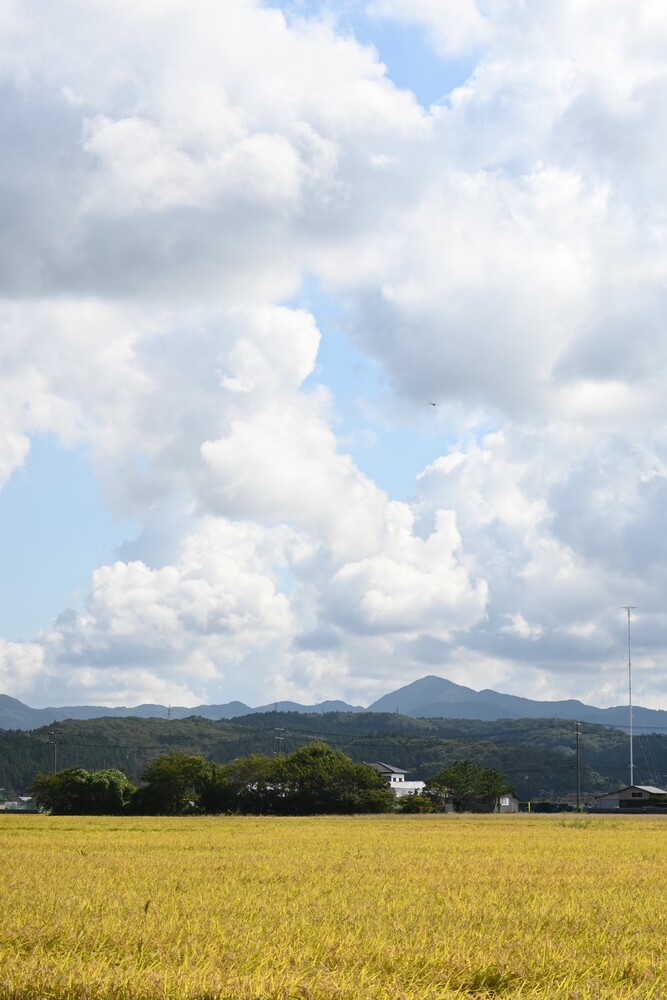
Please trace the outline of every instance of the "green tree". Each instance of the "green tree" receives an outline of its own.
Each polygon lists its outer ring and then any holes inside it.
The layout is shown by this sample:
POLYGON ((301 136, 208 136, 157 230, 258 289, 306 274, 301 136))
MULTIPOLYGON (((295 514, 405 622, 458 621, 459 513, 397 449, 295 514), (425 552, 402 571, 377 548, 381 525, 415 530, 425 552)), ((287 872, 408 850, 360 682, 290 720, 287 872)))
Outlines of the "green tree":
POLYGON ((30 791, 40 808, 50 811, 53 815, 118 815, 124 811, 134 790, 134 786, 121 771, 114 769, 90 771, 77 767, 72 767, 53 774, 39 774, 35 776, 30 791))
POLYGON ((422 792, 422 797, 428 800, 431 804, 431 811, 436 812, 444 812, 446 807, 449 795, 449 784, 443 776, 445 769, 443 769, 425 782, 425 786, 422 792))
POLYGON ((142 778, 146 784, 138 789, 132 797, 131 808, 133 812, 152 815, 177 815, 200 811, 200 796, 211 774, 211 764, 200 755, 190 755, 177 751, 154 758, 147 766, 143 773, 142 778))
POLYGON ((80 767, 71 767, 56 773, 46 774, 37 774, 34 778, 29 791, 34 798, 39 808, 50 812, 55 815, 80 814, 83 806, 83 791, 86 786, 89 772, 80 767))
POLYGON ((300 748, 281 760, 280 777, 281 795, 276 800, 276 810, 284 813, 305 815, 320 814, 339 814, 385 812, 392 808, 393 796, 384 779, 369 765, 355 763, 341 751, 332 749, 324 743, 316 742, 300 748))
POLYGON ((484 768, 484 773, 482 777, 480 791, 480 796, 491 811, 497 811, 499 808, 501 796, 508 794, 513 790, 499 769, 494 767, 484 768))
POLYGON ((428 813, 435 811, 432 799, 428 795, 420 794, 410 794, 401 796, 397 801, 396 806, 396 812, 407 814, 428 813))
POLYGON ((199 789, 199 803, 202 811, 216 813, 229 812, 260 815, 276 812, 276 801, 282 796, 281 773, 281 760, 261 754, 254 754, 236 760, 226 765, 212 765, 207 773, 203 774, 199 789))
POLYGON ((322 743, 312 743, 297 750, 283 758, 257 754, 238 759, 227 765, 213 765, 203 776, 199 798, 200 809, 211 812, 235 812, 253 814, 301 815, 385 812, 391 808, 393 795, 383 779, 368 765, 354 763, 347 755, 322 743))
POLYGON ((497 809, 500 796, 511 790, 504 777, 496 767, 487 767, 469 760, 455 762, 451 765, 444 768, 426 782, 424 794, 430 798, 435 809, 444 809, 447 801, 451 801, 455 811, 460 812, 475 810, 493 811, 497 809))
POLYGON ((122 813, 128 804, 136 788, 131 781, 120 771, 116 769, 106 769, 88 773, 89 777, 86 792, 86 797, 89 804, 89 814, 102 815, 116 815, 122 813))

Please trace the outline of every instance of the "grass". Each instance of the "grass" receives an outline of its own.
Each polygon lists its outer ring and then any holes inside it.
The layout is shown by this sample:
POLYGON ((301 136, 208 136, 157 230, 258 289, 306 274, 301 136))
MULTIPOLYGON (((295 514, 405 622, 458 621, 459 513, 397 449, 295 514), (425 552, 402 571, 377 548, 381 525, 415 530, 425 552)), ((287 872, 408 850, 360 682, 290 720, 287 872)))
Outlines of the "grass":
POLYGON ((544 817, 522 816, 406 816, 294 819, 250 818, 102 819, 2 816, 0 826, 3 871, 0 883, 0 1000, 111 1000, 125 997, 140 1000, 328 1000, 357 997, 372 1000, 444 1000, 455 997, 589 998, 664 997, 667 978, 667 910, 662 899, 667 866, 664 844, 667 827, 662 817, 544 817))

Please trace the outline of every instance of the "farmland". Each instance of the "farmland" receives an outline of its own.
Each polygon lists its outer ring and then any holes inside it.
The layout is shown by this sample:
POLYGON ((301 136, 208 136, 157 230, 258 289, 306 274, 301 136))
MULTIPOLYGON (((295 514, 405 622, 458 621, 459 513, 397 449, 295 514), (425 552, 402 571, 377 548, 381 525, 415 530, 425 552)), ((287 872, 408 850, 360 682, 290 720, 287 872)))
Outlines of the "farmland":
POLYGON ((667 965, 664 949, 667 925, 663 888, 667 874, 666 825, 662 817, 417 816, 292 818, 70 819, 39 816, 2 816, 0 838, 4 862, 0 890, 0 999, 5 1000, 133 998, 163 1000, 371 998, 375 1000, 444 1000, 450 997, 610 998, 663 996, 667 965))

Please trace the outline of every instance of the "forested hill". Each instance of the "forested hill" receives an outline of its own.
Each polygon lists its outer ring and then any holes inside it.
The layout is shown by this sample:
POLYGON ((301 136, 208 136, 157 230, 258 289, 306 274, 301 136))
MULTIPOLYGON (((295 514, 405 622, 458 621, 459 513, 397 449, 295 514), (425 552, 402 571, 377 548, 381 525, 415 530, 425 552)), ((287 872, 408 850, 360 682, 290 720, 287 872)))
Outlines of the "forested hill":
MULTIPOLYGON (((338 701, 326 701, 311 706, 290 702, 281 702, 254 708, 237 701, 222 704, 200 705, 195 708, 146 704, 130 707, 72 706, 34 709, 4 694, 0 694, 0 729, 34 729, 65 719, 93 719, 107 716, 170 719, 186 719, 193 715, 212 720, 235 720, 244 715, 275 711, 308 714, 353 713, 396 713, 413 718, 469 719, 490 721, 502 719, 566 719, 606 726, 624 727, 628 720, 628 706, 598 708, 575 700, 539 701, 488 690, 477 691, 438 676, 428 675, 383 696, 365 709, 338 701)), ((634 725, 636 733, 667 731, 667 711, 650 709, 634 705, 634 725)))
MULTIPOLYGON (((426 778, 456 760, 469 759, 500 768, 521 797, 571 793, 576 787, 574 724, 568 720, 527 719, 486 722, 468 720, 416 719, 392 713, 334 713, 307 715, 294 712, 269 712, 216 721, 196 717, 170 720, 127 717, 107 717, 89 720, 69 720, 31 731, 0 731, 0 785, 16 792, 26 791, 36 773, 52 771, 55 759, 58 769, 75 765, 90 769, 117 767, 137 782, 148 762, 156 756, 176 749, 223 763, 254 753, 288 752, 312 740, 322 740, 350 755, 355 761, 384 761, 409 770, 408 778, 426 778)), ((628 736, 616 728, 582 724, 580 746, 582 791, 599 791, 628 784, 628 736)), ((667 737, 659 733, 634 738, 635 781, 663 786, 667 779, 667 737)))

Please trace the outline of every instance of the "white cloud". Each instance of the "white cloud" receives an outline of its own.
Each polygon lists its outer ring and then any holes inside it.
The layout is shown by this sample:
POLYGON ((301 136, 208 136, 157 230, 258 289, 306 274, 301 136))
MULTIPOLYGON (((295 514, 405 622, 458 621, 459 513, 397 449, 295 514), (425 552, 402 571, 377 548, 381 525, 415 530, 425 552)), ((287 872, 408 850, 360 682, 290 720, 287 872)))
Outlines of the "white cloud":
POLYGON ((25 436, 16 433, 11 431, 5 433, 4 440, 0 440, 0 485, 4 484, 14 471, 21 466, 29 450, 29 439, 25 436))
MULTIPOLYGON (((76 689, 83 686, 91 698, 115 701, 163 698, 167 689, 191 701, 201 700, 212 688, 225 688, 229 672, 237 669, 247 655, 290 640, 296 629, 288 597, 276 589, 273 571, 286 560, 283 551, 290 537, 286 530, 266 531, 248 523, 231 523, 219 518, 198 523, 195 531, 183 540, 176 563, 153 569, 140 561, 102 566, 93 574, 92 587, 84 613, 69 612, 57 618, 52 629, 41 637, 41 650, 54 675, 57 667, 68 667, 68 687, 76 689)), ((48 694, 62 689, 55 685, 48 694)))
POLYGON ((489 33, 487 21, 476 0, 412 0, 408 3, 403 0, 374 0, 366 7, 371 16, 395 20, 404 25, 418 24, 426 27, 437 51, 445 56, 460 55, 478 47, 486 38, 489 33))
POLYGON ((544 631, 542 627, 531 625, 520 613, 512 614, 506 616, 509 620, 509 625, 501 627, 501 631, 513 633, 523 639, 535 640, 541 638, 544 631))
POLYGON ((646 650, 637 652, 658 699, 664 686, 650 669, 649 645, 665 648, 663 515, 667 474, 664 335, 667 226, 663 202, 666 17, 659 3, 585 0, 538 4, 374 0, 370 15, 425 27, 437 53, 477 60, 468 81, 427 113, 407 91, 394 88, 375 52, 323 18, 293 20, 252 0, 199 4, 196 19, 184 1, 46 4, 0 3, 0 141, 0 207, 7 222, 0 254, 0 483, 25 462, 30 434, 52 430, 64 445, 88 449, 106 505, 141 519, 145 530, 95 575, 84 610, 61 618, 34 643, 2 646, 16 691, 59 700, 200 700, 315 692, 363 701, 434 668, 456 679, 532 692, 590 692, 592 672, 617 628, 620 603, 642 604, 646 650), (317 313, 292 305, 305 276, 313 276, 335 304, 337 323, 387 379, 385 426, 341 427, 331 389, 315 383, 321 336, 317 313), (410 502, 392 502, 346 451, 363 438, 380 449, 387 424, 429 399, 435 400, 443 452, 422 471, 410 502))
POLYGON ((32 694, 36 687, 43 685, 44 681, 48 676, 49 671, 45 667, 43 648, 37 643, 17 643, 0 640, 0 681, 3 691, 12 691, 15 697, 26 693, 32 694))
POLYGON ((465 630, 483 619, 487 594, 485 583, 472 581, 461 559, 461 542, 452 512, 437 511, 435 528, 426 539, 414 537, 411 512, 403 505, 394 504, 390 510, 387 537, 379 552, 345 563, 333 576, 327 597, 328 612, 332 620, 351 630, 381 635, 386 632, 413 635, 424 631, 449 639, 453 630, 465 630))

